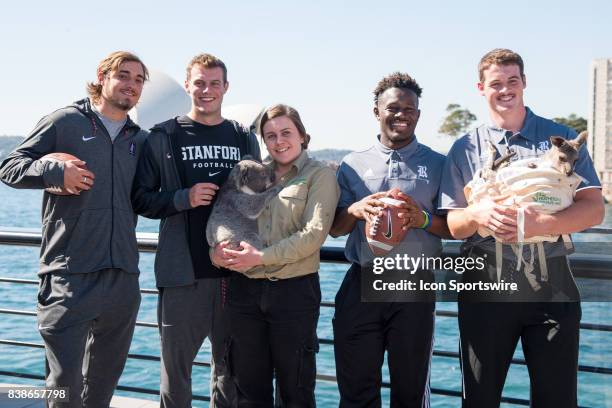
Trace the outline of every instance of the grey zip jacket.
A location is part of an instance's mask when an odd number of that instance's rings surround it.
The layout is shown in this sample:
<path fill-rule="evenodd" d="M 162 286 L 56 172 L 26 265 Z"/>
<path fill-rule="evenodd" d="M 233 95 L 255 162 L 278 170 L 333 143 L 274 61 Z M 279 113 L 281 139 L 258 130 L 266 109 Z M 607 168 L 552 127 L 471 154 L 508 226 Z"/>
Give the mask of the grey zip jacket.
<path fill-rule="evenodd" d="M 153 127 L 145 143 L 135 179 L 132 194 L 134 210 L 139 214 L 151 219 L 161 219 L 159 233 L 159 238 L 154 267 L 157 287 L 173 287 L 191 285 L 195 282 L 195 276 L 188 239 L 188 217 L 187 210 L 191 209 L 189 198 L 189 189 L 182 185 L 173 148 L 173 136 L 178 126 L 174 118 Z M 243 137 L 246 153 L 260 160 L 260 151 L 256 136 L 237 122 L 231 121 L 236 132 Z"/>
<path fill-rule="evenodd" d="M 89 99 L 84 99 L 44 117 L 22 143 L 0 165 L 0 178 L 5 184 L 16 188 L 41 189 L 53 186 L 63 186 L 64 163 L 38 160 L 44 155 L 55 152 L 69 153 L 86 162 L 86 166 L 95 176 L 93 188 L 78 195 L 60 196 L 45 192 L 43 196 L 42 213 L 42 237 L 39 275 L 47 273 L 87 273 L 109 268 L 118 268 L 130 273 L 138 273 L 138 250 L 135 232 L 137 218 L 132 209 L 130 194 L 138 158 L 147 134 L 129 119 L 113 143 L 98 117 L 91 109 Z"/>

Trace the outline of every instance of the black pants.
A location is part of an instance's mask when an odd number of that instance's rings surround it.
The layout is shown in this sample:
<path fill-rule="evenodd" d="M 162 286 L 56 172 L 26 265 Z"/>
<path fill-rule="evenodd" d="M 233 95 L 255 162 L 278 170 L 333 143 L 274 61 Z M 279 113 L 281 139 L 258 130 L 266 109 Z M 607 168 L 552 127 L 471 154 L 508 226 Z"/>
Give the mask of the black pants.
<path fill-rule="evenodd" d="M 505 379 L 517 344 L 520 338 L 528 369 L 531 389 L 530 396 L 532 408 L 575 408 L 577 404 L 577 380 L 579 333 L 581 310 L 579 301 L 554 302 L 555 293 L 570 293 L 572 298 L 578 296 L 565 256 L 547 259 L 550 282 L 542 282 L 542 289 L 534 293 L 525 280 L 515 295 L 500 295 L 501 302 L 475 301 L 474 295 L 460 296 L 458 308 L 459 315 L 460 345 L 463 382 L 463 408 L 490 408 L 499 407 Z M 513 298 L 519 295 L 518 299 L 525 298 L 525 294 L 540 301 L 517 301 Z M 504 262 L 504 275 L 508 268 Z M 510 269 L 516 265 L 511 262 Z"/>
<path fill-rule="evenodd" d="M 353 265 L 349 270 L 336 297 L 336 309 L 333 323 L 334 329 L 334 343 L 337 378 L 341 398 L 340 407 L 381 407 L 381 400 L 382 366 L 386 349 L 389 367 L 391 387 L 391 407 L 416 407 L 421 408 L 429 406 L 429 376 L 433 337 L 435 302 L 387 302 L 367 303 L 361 301 L 361 266 Z"/>
<path fill-rule="evenodd" d="M 318 351 L 318 341 L 316 332 L 321 298 L 318 273 L 313 273 L 302 277 L 273 281 L 262 279 L 251 279 L 237 273 L 230 278 L 229 294 L 231 342 L 229 346 L 230 375 L 234 378 L 237 388 L 238 407 L 274 407 L 273 378 L 276 377 L 277 395 L 281 398 L 283 407 L 315 407 L 315 394 L 316 366 L 315 355 Z"/>

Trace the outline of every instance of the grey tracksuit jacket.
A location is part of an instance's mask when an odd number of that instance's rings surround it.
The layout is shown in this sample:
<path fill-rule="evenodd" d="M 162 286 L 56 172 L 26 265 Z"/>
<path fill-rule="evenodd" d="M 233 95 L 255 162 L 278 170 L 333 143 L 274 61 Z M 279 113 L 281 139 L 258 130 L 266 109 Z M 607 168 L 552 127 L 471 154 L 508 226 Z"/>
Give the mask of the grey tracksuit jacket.
<path fill-rule="evenodd" d="M 52 186 L 63 186 L 63 163 L 38 160 L 44 155 L 54 152 L 69 153 L 86 162 L 86 166 L 96 176 L 92 190 L 84 191 L 79 195 L 59 196 L 45 192 L 43 196 L 42 227 L 42 238 L 39 274 L 50 273 L 87 273 L 109 268 L 118 268 L 130 273 L 138 273 L 138 251 L 135 233 L 136 217 L 132 209 L 130 193 L 138 159 L 147 133 L 129 119 L 113 143 L 100 120 L 91 109 L 89 99 L 84 99 L 44 117 L 16 150 L 9 154 L 0 165 L 0 180 L 11 187 L 20 188 L 44 188 Z"/>
<path fill-rule="evenodd" d="M 189 189 L 183 185 L 178 171 L 178 158 L 174 157 L 173 137 L 179 126 L 174 118 L 153 127 L 146 141 L 140 158 L 132 192 L 132 201 L 135 212 L 148 218 L 161 219 L 158 245 L 154 267 L 157 287 L 173 287 L 190 285 L 196 282 L 188 238 L 188 215 L 186 211 L 191 208 L 189 200 Z M 260 151 L 256 136 L 237 122 L 232 121 L 235 131 L 244 138 L 246 153 L 260 160 Z"/>

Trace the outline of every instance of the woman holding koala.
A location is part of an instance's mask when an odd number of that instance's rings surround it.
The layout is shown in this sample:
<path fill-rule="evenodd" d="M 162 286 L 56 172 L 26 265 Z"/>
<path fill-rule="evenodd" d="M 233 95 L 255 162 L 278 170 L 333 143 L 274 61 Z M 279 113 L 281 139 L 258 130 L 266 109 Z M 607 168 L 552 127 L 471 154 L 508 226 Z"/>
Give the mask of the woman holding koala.
<path fill-rule="evenodd" d="M 267 109 L 261 120 L 260 132 L 269 153 L 277 184 L 284 186 L 277 196 L 272 199 L 258 218 L 258 231 L 265 248 L 259 251 L 248 242 L 241 242 L 242 250 L 231 250 L 222 243 L 215 248 L 212 257 L 214 263 L 238 272 L 230 279 L 228 295 L 231 319 L 231 343 L 228 350 L 229 362 L 236 385 L 239 406 L 273 406 L 273 377 L 277 382 L 278 394 L 285 406 L 315 407 L 314 387 L 316 371 L 315 354 L 318 350 L 317 327 L 321 297 L 318 273 L 319 263 L 319 251 L 327 236 L 333 220 L 339 194 L 335 173 L 330 167 L 309 158 L 306 150 L 310 139 L 296 109 L 280 104 Z"/>

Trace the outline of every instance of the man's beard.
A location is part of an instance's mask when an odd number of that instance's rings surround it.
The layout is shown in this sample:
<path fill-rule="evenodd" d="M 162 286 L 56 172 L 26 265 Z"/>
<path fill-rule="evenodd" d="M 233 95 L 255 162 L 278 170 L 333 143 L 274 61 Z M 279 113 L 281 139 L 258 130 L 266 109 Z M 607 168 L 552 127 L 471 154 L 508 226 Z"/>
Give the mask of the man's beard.
<path fill-rule="evenodd" d="M 136 105 L 136 103 L 132 104 L 128 99 L 123 99 L 112 97 L 108 97 L 103 94 L 102 95 L 102 99 L 103 99 L 110 105 L 120 110 L 127 112 L 131 109 Z"/>

